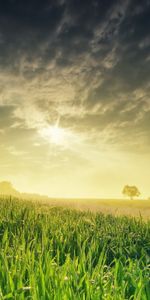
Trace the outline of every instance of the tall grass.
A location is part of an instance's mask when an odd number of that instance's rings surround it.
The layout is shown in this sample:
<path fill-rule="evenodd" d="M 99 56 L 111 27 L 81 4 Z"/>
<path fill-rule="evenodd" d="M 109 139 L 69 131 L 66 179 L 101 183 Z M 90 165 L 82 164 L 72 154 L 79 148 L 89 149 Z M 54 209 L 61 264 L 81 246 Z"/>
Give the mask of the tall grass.
<path fill-rule="evenodd" d="M 121 300 L 125 299 L 144 300 L 150 299 L 150 222 L 145 223 L 140 219 L 136 219 L 124 217 L 114 217 L 110 215 L 97 214 L 93 214 L 89 212 L 79 212 L 74 210 L 33 203 L 28 201 L 23 201 L 15 199 L 0 199 L 0 299 L 12 299 L 21 300 L 25 299 L 44 300 L 92 300 L 110 299 Z"/>

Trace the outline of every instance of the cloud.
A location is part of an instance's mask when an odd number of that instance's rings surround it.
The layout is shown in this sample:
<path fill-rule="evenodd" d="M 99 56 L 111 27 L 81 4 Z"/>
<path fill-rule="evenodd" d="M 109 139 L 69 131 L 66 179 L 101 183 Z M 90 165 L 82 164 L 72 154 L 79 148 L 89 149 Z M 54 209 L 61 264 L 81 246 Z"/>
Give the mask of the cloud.
<path fill-rule="evenodd" d="M 13 112 L 15 109 L 16 108 L 12 105 L 8 105 L 10 106 L 0 106 L 0 128 L 2 132 L 5 128 L 6 128 L 12 125 L 14 121 L 13 118 Z"/>
<path fill-rule="evenodd" d="M 0 112 L 1 116 L 0 123 L 1 130 L 7 126 L 11 132 L 27 130 L 34 136 L 40 129 L 55 123 L 59 117 L 62 126 L 70 128 L 77 134 L 81 132 L 85 135 L 85 139 L 91 139 L 97 146 L 99 137 L 105 136 L 105 143 L 116 144 L 121 147 L 126 144 L 132 146 L 132 141 L 128 134 L 129 129 L 134 136 L 138 131 L 140 137 L 148 136 L 149 128 L 148 122 L 149 108 L 149 65 L 147 61 L 149 56 L 149 21 L 148 14 L 150 5 L 148 0 L 142 4 L 138 0 L 123 1 L 52 1 L 32 1 L 28 4 L 24 1 L 14 2 L 6 1 L 0 4 L 0 65 L 1 69 L 0 78 Z M 146 138 L 145 143 L 150 143 Z M 30 138 L 28 133 L 26 139 Z"/>

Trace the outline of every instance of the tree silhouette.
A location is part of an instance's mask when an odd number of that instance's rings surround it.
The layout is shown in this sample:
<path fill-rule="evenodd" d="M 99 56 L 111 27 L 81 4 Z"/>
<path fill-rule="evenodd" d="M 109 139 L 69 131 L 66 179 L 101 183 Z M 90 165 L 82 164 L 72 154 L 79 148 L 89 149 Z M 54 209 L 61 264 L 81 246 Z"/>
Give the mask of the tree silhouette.
<path fill-rule="evenodd" d="M 123 194 L 124 195 L 130 197 L 131 200 L 133 200 L 133 197 L 139 197 L 140 193 L 140 192 L 136 186 L 133 186 L 125 185 L 125 187 L 124 187 L 122 192 Z"/>
<path fill-rule="evenodd" d="M 12 182 L 4 181 L 2 182 L 0 182 L 0 196 L 1 194 L 4 195 L 10 195 L 19 196 L 20 193 L 15 189 L 11 183 Z"/>

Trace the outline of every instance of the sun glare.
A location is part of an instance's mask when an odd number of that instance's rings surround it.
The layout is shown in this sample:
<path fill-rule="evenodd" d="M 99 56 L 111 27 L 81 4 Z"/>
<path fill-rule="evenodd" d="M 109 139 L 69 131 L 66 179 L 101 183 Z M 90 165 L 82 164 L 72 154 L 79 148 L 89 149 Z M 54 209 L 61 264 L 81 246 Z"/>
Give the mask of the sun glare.
<path fill-rule="evenodd" d="M 60 127 L 60 126 L 57 121 L 57 123 L 52 125 L 48 125 L 45 127 L 41 128 L 38 132 L 41 138 L 45 140 L 50 144 L 54 144 L 54 145 L 69 149 L 74 151 L 74 149 L 79 148 L 79 145 L 81 145 L 83 141 L 82 137 L 76 132 L 72 131 L 72 129 L 70 128 L 66 128 Z M 78 147 L 74 147 L 74 145 L 78 145 Z"/>
<path fill-rule="evenodd" d="M 54 126 L 49 126 L 45 128 L 43 128 L 40 132 L 42 137 L 49 141 L 51 143 L 58 145 L 62 145 L 66 142 L 65 141 L 67 134 L 65 130 L 65 129 L 62 128 L 57 125 L 52 125 Z"/>

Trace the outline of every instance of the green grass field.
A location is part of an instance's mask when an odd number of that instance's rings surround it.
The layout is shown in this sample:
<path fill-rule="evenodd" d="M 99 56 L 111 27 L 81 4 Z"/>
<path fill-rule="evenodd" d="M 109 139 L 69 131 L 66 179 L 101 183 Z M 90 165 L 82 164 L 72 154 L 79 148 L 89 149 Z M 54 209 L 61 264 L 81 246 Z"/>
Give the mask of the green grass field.
<path fill-rule="evenodd" d="M 116 216 L 77 210 L 55 207 L 42 202 L 26 201 L 14 199 L 5 199 L 1 197 L 0 202 L 0 299 L 15 299 L 20 300 L 24 299 L 45 300 L 91 300 L 111 299 L 120 300 L 126 299 L 143 300 L 150 300 L 150 221 L 139 218 L 130 218 L 126 216 Z"/>

